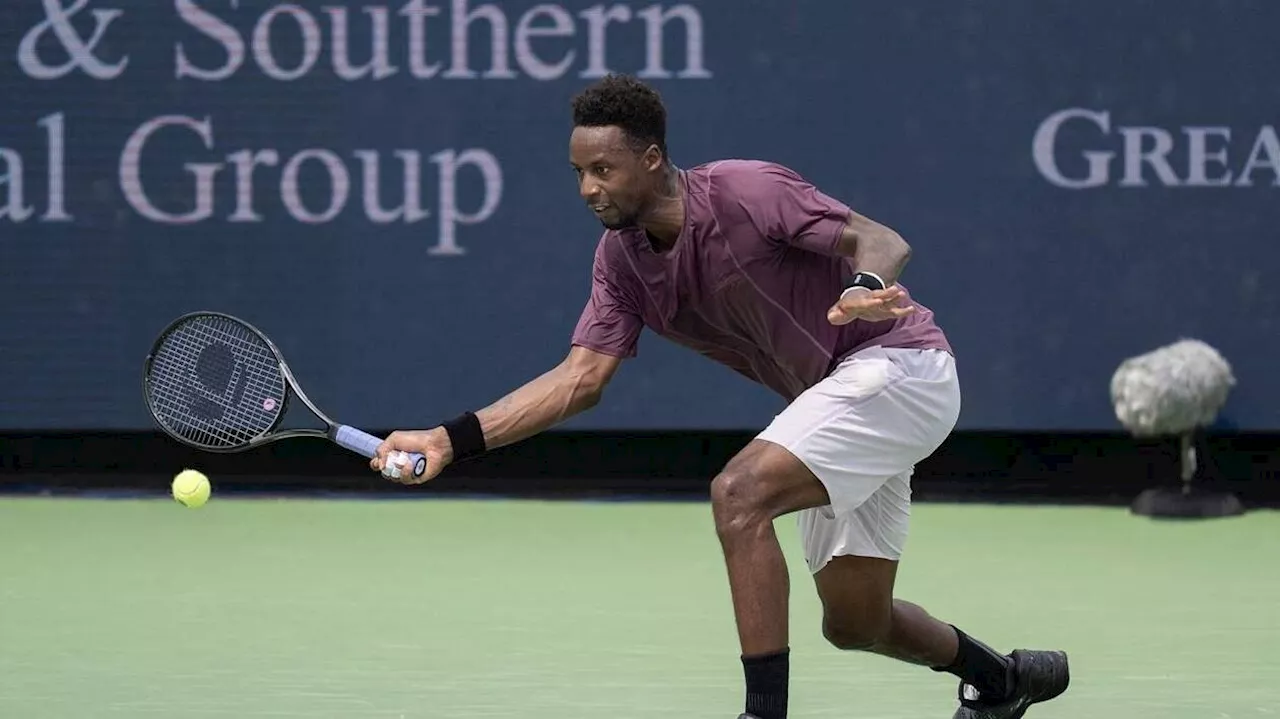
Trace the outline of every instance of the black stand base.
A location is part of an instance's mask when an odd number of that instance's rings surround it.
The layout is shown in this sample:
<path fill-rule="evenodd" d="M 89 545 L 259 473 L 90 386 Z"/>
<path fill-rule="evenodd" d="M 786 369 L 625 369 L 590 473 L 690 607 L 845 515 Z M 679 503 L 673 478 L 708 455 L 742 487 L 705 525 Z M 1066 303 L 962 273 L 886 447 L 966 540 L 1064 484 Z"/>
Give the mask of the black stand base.
<path fill-rule="evenodd" d="M 1218 518 L 1242 515 L 1246 510 L 1236 496 L 1230 493 L 1208 492 L 1193 489 L 1187 493 L 1179 489 L 1163 488 L 1146 490 L 1136 498 L 1131 506 L 1132 513 L 1154 518 L 1197 519 Z"/>

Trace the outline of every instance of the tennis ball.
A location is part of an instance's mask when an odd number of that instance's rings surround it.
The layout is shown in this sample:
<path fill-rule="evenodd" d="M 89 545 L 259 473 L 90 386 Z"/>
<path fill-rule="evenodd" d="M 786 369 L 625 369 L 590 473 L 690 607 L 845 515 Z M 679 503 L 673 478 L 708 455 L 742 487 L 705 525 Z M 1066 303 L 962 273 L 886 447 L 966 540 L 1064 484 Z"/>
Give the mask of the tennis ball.
<path fill-rule="evenodd" d="M 176 501 L 190 508 L 197 508 L 205 504 L 211 495 L 211 488 L 208 478 L 201 472 L 191 469 L 185 469 L 174 477 L 172 484 L 172 495 Z"/>

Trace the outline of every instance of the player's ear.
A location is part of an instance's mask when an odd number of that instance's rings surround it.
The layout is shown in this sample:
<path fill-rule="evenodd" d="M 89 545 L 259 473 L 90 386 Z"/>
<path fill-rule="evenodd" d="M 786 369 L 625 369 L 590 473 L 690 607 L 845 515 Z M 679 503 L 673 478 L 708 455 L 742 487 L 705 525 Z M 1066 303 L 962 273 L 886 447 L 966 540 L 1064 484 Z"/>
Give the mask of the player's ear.
<path fill-rule="evenodd" d="M 663 163 L 663 156 L 661 151 L 656 144 L 650 144 L 642 156 L 642 165 L 649 171 L 654 171 L 660 168 Z"/>

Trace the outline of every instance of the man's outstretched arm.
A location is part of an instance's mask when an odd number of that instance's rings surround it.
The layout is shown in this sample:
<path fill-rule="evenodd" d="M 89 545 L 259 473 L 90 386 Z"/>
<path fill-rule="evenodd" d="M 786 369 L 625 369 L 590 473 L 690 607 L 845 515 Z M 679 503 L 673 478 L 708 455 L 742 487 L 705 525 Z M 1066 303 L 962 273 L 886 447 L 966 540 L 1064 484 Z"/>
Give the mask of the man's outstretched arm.
<path fill-rule="evenodd" d="M 622 359 L 575 345 L 560 364 L 489 406 L 475 413 L 483 430 L 486 448 L 495 448 L 521 441 L 564 421 L 596 405 L 620 364 Z"/>
<path fill-rule="evenodd" d="M 575 345 L 561 363 L 497 401 L 454 425 L 452 430 L 461 437 L 472 431 L 484 439 L 479 443 L 487 450 L 511 444 L 535 435 L 596 405 L 620 364 L 622 359 Z M 436 476 L 461 453 L 476 449 L 475 445 L 467 447 L 455 447 L 448 430 L 443 425 L 427 430 L 393 432 L 378 448 L 377 455 L 370 463 L 372 470 L 381 471 L 392 451 L 421 452 L 427 459 L 427 467 L 422 477 L 414 478 L 411 472 L 402 471 L 400 480 L 404 482 L 424 482 Z M 473 441 L 480 439 L 472 434 Z"/>

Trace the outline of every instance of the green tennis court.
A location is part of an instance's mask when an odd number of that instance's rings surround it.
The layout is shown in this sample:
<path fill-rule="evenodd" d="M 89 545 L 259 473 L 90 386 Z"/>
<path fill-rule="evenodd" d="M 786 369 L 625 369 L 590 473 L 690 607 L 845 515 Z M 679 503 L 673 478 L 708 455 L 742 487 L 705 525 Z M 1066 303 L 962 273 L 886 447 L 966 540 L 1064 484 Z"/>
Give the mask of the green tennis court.
<path fill-rule="evenodd" d="M 195 512 L 165 500 L 3 499 L 0 510 L 0 716 L 24 719 L 104 717 L 306 717 L 594 719 L 605 717 L 734 717 L 741 708 L 741 672 L 721 560 L 707 505 L 691 504 L 216 499 Z M 1202 523 L 1161 523 L 1131 516 L 1121 509 L 923 505 L 915 508 L 913 536 L 900 576 L 899 593 L 1006 650 L 1025 644 L 1068 649 L 1073 659 L 1073 686 L 1061 700 L 1034 708 L 1028 717 L 1110 719 L 1215 719 L 1280 715 L 1275 649 L 1280 643 L 1280 513 L 1266 512 Z M 817 603 L 799 554 L 792 519 L 777 521 L 792 566 L 792 717 L 950 717 L 954 705 L 954 679 L 872 656 L 842 653 L 822 643 Z"/>

